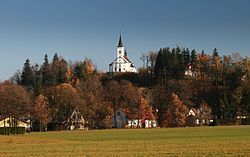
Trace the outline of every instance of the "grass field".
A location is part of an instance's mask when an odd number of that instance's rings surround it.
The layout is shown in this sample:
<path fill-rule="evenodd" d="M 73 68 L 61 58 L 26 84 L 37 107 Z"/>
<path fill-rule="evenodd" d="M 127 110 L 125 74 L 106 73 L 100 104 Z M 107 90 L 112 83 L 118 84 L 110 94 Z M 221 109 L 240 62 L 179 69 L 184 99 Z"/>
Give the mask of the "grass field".
<path fill-rule="evenodd" d="M 61 156 L 109 156 L 109 157 L 116 156 L 186 156 L 250 156 L 250 126 L 231 126 L 229 127 L 207 127 L 185 128 L 148 129 L 130 130 L 125 129 L 123 130 L 108 130 L 86 131 L 74 131 L 72 132 L 68 131 L 56 132 L 34 133 L 28 133 L 24 135 L 0 136 L 0 156 L 54 156 L 52 157 Z"/>

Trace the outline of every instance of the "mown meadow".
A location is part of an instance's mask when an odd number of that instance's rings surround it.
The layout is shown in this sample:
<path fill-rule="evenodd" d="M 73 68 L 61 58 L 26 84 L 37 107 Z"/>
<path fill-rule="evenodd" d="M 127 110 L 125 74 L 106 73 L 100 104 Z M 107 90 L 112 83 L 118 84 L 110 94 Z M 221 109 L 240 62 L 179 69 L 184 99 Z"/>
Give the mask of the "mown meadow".
<path fill-rule="evenodd" d="M 41 132 L 28 133 L 23 135 L 0 136 L 0 156 L 21 156 L 51 156 L 55 157 L 68 156 L 84 156 L 88 157 L 99 156 L 166 156 L 244 156 L 250 156 L 250 126 L 221 126 L 217 127 L 204 127 L 182 128 L 141 129 L 101 130 L 77 131 Z"/>

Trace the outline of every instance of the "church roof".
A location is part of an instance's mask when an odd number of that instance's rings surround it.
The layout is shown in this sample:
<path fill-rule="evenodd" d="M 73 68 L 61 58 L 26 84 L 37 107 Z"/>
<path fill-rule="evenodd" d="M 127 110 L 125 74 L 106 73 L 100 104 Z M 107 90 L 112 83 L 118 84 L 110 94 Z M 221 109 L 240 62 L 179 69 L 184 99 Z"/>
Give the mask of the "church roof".
<path fill-rule="evenodd" d="M 130 63 L 131 63 L 133 62 L 129 60 L 127 56 L 124 56 L 125 59 Z"/>
<path fill-rule="evenodd" d="M 122 38 L 121 39 L 121 34 L 120 32 L 119 42 L 118 43 L 118 47 L 123 47 Z"/>

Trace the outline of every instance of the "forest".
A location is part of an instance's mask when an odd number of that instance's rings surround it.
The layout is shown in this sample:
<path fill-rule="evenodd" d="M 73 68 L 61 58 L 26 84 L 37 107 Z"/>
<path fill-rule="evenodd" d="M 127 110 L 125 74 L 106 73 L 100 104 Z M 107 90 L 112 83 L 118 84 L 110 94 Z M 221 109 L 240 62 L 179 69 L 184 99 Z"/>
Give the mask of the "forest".
<path fill-rule="evenodd" d="M 212 53 L 198 52 L 194 49 L 190 51 L 188 48 L 181 48 L 177 46 L 176 48 L 163 47 L 157 52 L 149 52 L 141 55 L 141 59 L 143 64 L 138 73 L 105 73 L 97 70 L 90 59 L 86 59 L 74 63 L 68 62 L 61 56 L 55 53 L 51 62 L 46 54 L 42 65 L 31 65 L 30 60 L 26 60 L 21 71 L 18 71 L 7 81 L 0 83 L 0 105 L 1 117 L 13 116 L 13 117 L 30 119 L 33 125 L 38 124 L 47 130 L 52 130 L 69 129 L 62 124 L 69 118 L 73 111 L 77 108 L 86 121 L 85 125 L 90 129 L 102 129 L 111 128 L 112 119 L 116 116 L 116 110 L 119 109 L 126 113 L 128 119 L 139 119 L 143 122 L 148 119 L 157 121 L 159 127 L 175 127 L 209 125 L 226 125 L 249 124 L 250 102 L 250 61 L 248 57 L 241 57 L 239 53 L 228 55 L 220 55 L 216 47 Z M 190 108 L 196 112 L 195 116 L 188 115 Z M 197 119 L 201 120 L 199 124 L 194 122 Z M 116 127 L 116 121 L 113 127 Z"/>

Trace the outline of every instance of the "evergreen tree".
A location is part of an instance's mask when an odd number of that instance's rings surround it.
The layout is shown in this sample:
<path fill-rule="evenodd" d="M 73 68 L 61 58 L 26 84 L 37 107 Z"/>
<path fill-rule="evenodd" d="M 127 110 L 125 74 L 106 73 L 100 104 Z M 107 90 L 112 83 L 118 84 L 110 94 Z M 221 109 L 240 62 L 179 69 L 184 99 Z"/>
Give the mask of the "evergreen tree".
<path fill-rule="evenodd" d="M 59 58 L 57 53 L 56 52 L 53 58 L 52 65 L 53 74 L 54 74 L 53 76 L 56 84 L 65 83 L 66 81 L 67 66 L 68 66 L 67 62 L 62 58 L 61 59 Z"/>
<path fill-rule="evenodd" d="M 214 86 L 218 86 L 220 76 L 221 70 L 221 66 L 220 59 L 217 49 L 215 48 L 213 52 L 212 59 L 212 77 L 213 83 L 216 85 Z"/>
<path fill-rule="evenodd" d="M 178 62 L 178 56 L 175 48 L 173 48 L 171 54 L 171 59 L 173 59 L 169 62 L 171 63 L 170 66 L 170 76 L 173 77 L 175 76 L 177 70 Z"/>
<path fill-rule="evenodd" d="M 173 78 L 179 79 L 183 77 L 185 68 L 184 61 L 184 56 L 183 54 L 184 48 L 183 50 L 181 49 L 179 48 L 181 47 L 177 47 L 176 50 L 176 55 L 177 59 L 173 68 Z"/>
<path fill-rule="evenodd" d="M 190 52 L 188 48 L 187 49 L 183 49 L 182 53 L 183 52 L 184 59 L 184 63 L 185 67 L 189 62 L 190 64 L 191 59 L 190 61 Z"/>
<path fill-rule="evenodd" d="M 42 78 L 42 74 L 40 69 L 39 71 L 39 67 L 36 63 L 36 65 L 32 67 L 34 72 L 34 91 L 35 95 L 38 95 L 42 93 L 42 88 L 43 84 L 41 83 L 43 83 Z"/>
<path fill-rule="evenodd" d="M 58 60 L 59 62 L 59 58 L 57 53 L 55 53 L 53 59 L 52 64 L 57 62 Z"/>
<path fill-rule="evenodd" d="M 213 51 L 213 59 L 215 57 L 219 57 L 218 51 L 216 47 Z"/>
<path fill-rule="evenodd" d="M 229 114 L 229 111 L 225 110 L 228 109 L 228 105 L 229 105 L 226 93 L 224 92 L 219 100 L 218 109 L 218 114 L 217 112 L 218 118 L 221 122 L 223 125 L 225 117 L 226 116 Z"/>
<path fill-rule="evenodd" d="M 231 114 L 230 112 L 231 118 L 230 116 L 231 120 L 235 120 L 238 113 L 237 113 L 241 107 L 242 101 L 242 87 L 240 87 L 236 88 L 236 89 L 232 91 L 230 99 L 230 104 Z"/>
<path fill-rule="evenodd" d="M 46 54 L 44 58 L 44 64 L 43 65 L 44 67 L 48 67 L 49 65 L 48 55 Z"/>
<path fill-rule="evenodd" d="M 84 64 L 82 63 L 80 63 L 76 65 L 74 71 L 74 76 L 80 80 L 83 80 L 85 75 L 84 72 Z"/>
<path fill-rule="evenodd" d="M 156 60 L 155 69 L 154 71 L 156 72 L 154 72 L 156 76 L 160 76 L 162 72 L 162 70 L 164 67 L 164 63 L 163 58 L 162 49 L 159 50 Z"/>
<path fill-rule="evenodd" d="M 21 76 L 21 85 L 25 86 L 28 90 L 32 90 L 33 89 L 34 79 L 34 75 L 32 69 L 30 65 L 30 63 L 29 59 L 27 59 L 24 64 L 23 70 Z"/>
<path fill-rule="evenodd" d="M 67 76 L 66 76 L 68 64 L 67 63 L 64 59 L 61 59 L 59 62 L 59 70 L 57 74 L 57 83 L 66 83 L 67 79 Z"/>
<path fill-rule="evenodd" d="M 196 75 L 198 70 L 197 55 L 197 53 L 195 49 L 194 49 L 191 51 L 190 60 L 192 72 L 193 75 Z"/>
<path fill-rule="evenodd" d="M 42 73 L 42 79 L 43 85 L 47 87 L 53 85 L 57 84 L 56 83 L 56 82 L 55 78 L 54 73 L 50 64 L 48 60 L 48 58 L 47 53 L 44 58 L 44 62 L 41 69 Z"/>

